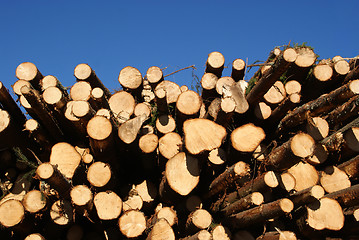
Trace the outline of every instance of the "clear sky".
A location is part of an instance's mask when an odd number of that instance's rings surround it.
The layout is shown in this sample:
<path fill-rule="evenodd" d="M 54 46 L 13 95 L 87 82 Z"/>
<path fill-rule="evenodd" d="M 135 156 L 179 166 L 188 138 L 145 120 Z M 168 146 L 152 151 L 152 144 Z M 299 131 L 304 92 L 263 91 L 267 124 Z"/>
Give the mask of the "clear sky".
<path fill-rule="evenodd" d="M 112 90 L 120 88 L 117 78 L 121 69 L 126 66 L 137 67 L 144 76 L 150 66 L 168 67 L 163 72 L 167 74 L 184 67 L 195 65 L 197 69 L 194 73 L 200 78 L 204 71 L 205 62 L 209 53 L 213 51 L 220 51 L 224 56 L 228 67 L 235 58 L 242 58 L 250 64 L 257 60 L 266 60 L 269 52 L 276 46 L 292 43 L 308 43 L 322 59 L 340 55 L 344 57 L 353 57 L 359 55 L 358 0 L 346 1 L 306 1 L 234 1 L 183 1 L 98 1 L 0 0 L 0 79 L 8 89 L 16 81 L 15 70 L 19 63 L 29 61 L 35 63 L 43 75 L 55 75 L 66 86 L 71 86 L 76 82 L 72 72 L 78 63 L 88 63 L 108 88 Z M 191 86 L 192 78 L 192 70 L 187 70 L 167 78 L 179 84 Z M 225 69 L 224 75 L 229 75 L 231 70 Z"/>

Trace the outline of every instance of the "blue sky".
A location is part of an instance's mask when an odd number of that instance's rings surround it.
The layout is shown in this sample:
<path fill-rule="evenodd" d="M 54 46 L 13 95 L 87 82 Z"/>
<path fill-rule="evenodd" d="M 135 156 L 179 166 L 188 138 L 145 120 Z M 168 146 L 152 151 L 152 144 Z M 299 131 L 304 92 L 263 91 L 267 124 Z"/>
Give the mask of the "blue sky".
<path fill-rule="evenodd" d="M 307 42 L 321 58 L 328 58 L 338 55 L 345 57 L 353 57 L 359 54 L 358 37 L 359 33 L 357 25 L 358 17 L 359 1 L 251 1 L 173 1 L 53 1 L 43 0 L 21 1 L 0 0 L 0 79 L 8 89 L 16 81 L 15 70 L 19 63 L 29 61 L 35 63 L 43 75 L 55 75 L 66 86 L 71 86 L 76 82 L 72 72 L 78 63 L 88 63 L 95 71 L 98 76 L 111 91 L 120 87 L 117 80 L 120 70 L 127 65 L 138 68 L 143 75 L 150 66 L 166 67 L 165 74 L 190 65 L 195 65 L 197 69 L 195 73 L 198 77 L 202 76 L 207 55 L 213 51 L 219 51 L 225 56 L 227 66 L 236 58 L 247 60 L 249 64 L 257 60 L 266 60 L 269 52 L 273 47 L 286 44 L 290 41 L 294 43 Z M 181 85 L 192 85 L 192 70 L 187 70 L 167 78 Z M 224 75 L 230 75 L 230 70 L 225 68 Z"/>

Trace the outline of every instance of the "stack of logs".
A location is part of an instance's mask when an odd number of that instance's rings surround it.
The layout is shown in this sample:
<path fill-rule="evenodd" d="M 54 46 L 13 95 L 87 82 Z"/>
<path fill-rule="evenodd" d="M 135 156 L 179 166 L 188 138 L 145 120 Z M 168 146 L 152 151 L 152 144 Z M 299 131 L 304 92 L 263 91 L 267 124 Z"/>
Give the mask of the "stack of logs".
<path fill-rule="evenodd" d="M 88 64 L 79 64 L 75 68 L 76 83 L 69 89 L 64 88 L 58 79 L 51 75 L 44 76 L 33 63 L 23 62 L 16 69 L 17 80 L 12 87 L 22 107 L 26 110 L 26 117 L 0 81 L 0 165 L 2 198 L 0 204 L 0 239 L 66 239 L 70 240 L 91 239 L 214 239 L 320 239 L 324 236 L 347 239 L 359 235 L 359 115 L 359 61 L 355 58 L 348 61 L 339 56 L 319 61 L 310 47 L 275 48 L 249 82 L 243 80 L 247 65 L 242 59 L 233 60 L 231 76 L 222 76 L 225 60 L 220 52 L 209 53 L 204 74 L 201 79 L 202 93 L 198 93 L 165 79 L 161 69 L 155 66 L 149 68 L 144 76 L 136 68 L 128 66 L 120 71 L 118 80 L 123 90 L 111 94 Z"/>

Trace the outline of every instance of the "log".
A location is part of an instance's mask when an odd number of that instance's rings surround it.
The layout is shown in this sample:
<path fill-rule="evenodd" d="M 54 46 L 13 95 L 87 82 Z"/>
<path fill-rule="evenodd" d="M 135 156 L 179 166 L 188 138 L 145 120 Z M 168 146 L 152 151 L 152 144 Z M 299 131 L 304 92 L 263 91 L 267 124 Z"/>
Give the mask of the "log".
<path fill-rule="evenodd" d="M 26 86 L 30 88 L 32 87 L 30 82 L 25 80 L 19 79 L 21 80 L 17 80 L 12 86 L 12 90 L 13 88 L 14 93 L 20 97 L 22 95 L 21 90 L 22 87 L 25 86 Z"/>
<path fill-rule="evenodd" d="M 74 101 L 72 108 L 72 111 L 75 116 L 76 117 L 80 119 L 84 125 L 87 125 L 88 121 L 93 117 L 95 113 L 93 109 L 91 107 L 89 103 L 89 102 L 80 100 L 82 101 Z"/>
<path fill-rule="evenodd" d="M 288 192 L 290 192 L 295 188 L 296 184 L 296 180 L 293 176 L 293 175 L 287 172 L 285 172 L 281 174 L 279 180 L 279 186 L 284 190 Z"/>
<path fill-rule="evenodd" d="M 332 199 L 323 196 L 320 200 L 307 205 L 307 214 L 305 218 L 298 221 L 303 221 L 305 226 L 315 230 L 324 230 L 322 229 L 334 230 L 336 231 L 341 229 L 344 225 L 344 215 L 341 207 L 338 202 Z"/>
<path fill-rule="evenodd" d="M 288 231 L 273 231 L 271 232 L 267 232 L 262 235 L 255 240 L 297 240 L 296 234 L 294 232 Z"/>
<path fill-rule="evenodd" d="M 71 179 L 73 176 L 75 171 L 79 165 L 81 161 L 81 156 L 76 150 L 73 146 L 68 143 L 64 142 L 59 142 L 53 146 L 51 150 L 50 161 L 49 161 L 52 165 L 56 166 L 60 173 L 64 175 L 67 179 Z"/>
<path fill-rule="evenodd" d="M 58 109 L 63 109 L 66 104 L 67 104 L 68 100 L 67 96 L 63 94 L 63 93 L 59 88 L 55 87 L 49 87 L 45 90 L 44 91 L 42 96 L 45 103 L 46 103 Z"/>
<path fill-rule="evenodd" d="M 231 141 L 232 147 L 236 150 L 240 152 L 253 152 L 259 145 L 264 139 L 266 135 L 265 134 L 264 130 L 262 128 L 258 127 L 251 123 L 240 126 L 231 133 Z"/>
<path fill-rule="evenodd" d="M 40 81 L 41 90 L 44 91 L 48 88 L 51 87 L 57 87 L 61 89 L 62 91 L 67 93 L 67 90 L 55 76 L 51 75 L 46 75 L 48 76 L 44 76 Z"/>
<path fill-rule="evenodd" d="M 216 90 L 219 95 L 223 95 L 223 90 L 224 86 L 228 86 L 231 87 L 235 85 L 236 85 L 236 83 L 233 78 L 229 77 L 222 77 L 218 79 L 216 83 Z"/>
<path fill-rule="evenodd" d="M 348 176 L 351 181 L 355 181 L 358 180 L 359 174 L 359 155 L 357 155 L 357 156 L 345 162 L 344 162 L 337 166 L 337 168 L 345 172 Z"/>
<path fill-rule="evenodd" d="M 303 162 L 299 162 L 299 163 L 295 165 L 288 169 L 288 173 L 289 173 L 295 178 L 296 182 L 295 188 L 293 188 L 297 191 L 300 191 L 307 188 L 311 187 L 317 184 L 319 180 L 319 175 L 316 169 L 311 165 L 307 163 Z"/>
<path fill-rule="evenodd" d="M 34 189 L 26 193 L 23 200 L 22 199 L 22 204 L 25 210 L 32 214 L 37 213 L 44 210 L 46 208 L 48 201 L 47 197 L 44 194 L 44 193 L 38 190 Z"/>
<path fill-rule="evenodd" d="M 47 162 L 40 164 L 37 168 L 36 173 L 38 177 L 42 180 L 46 181 L 50 186 L 58 192 L 60 196 L 66 199 L 69 199 L 70 197 L 71 184 L 70 183 L 60 171 L 53 165 Z"/>
<path fill-rule="evenodd" d="M 251 171 L 249 164 L 246 163 L 242 161 L 239 161 L 233 165 L 229 167 L 221 174 L 213 180 L 209 186 L 208 191 L 205 195 L 205 199 L 213 196 L 219 193 L 224 191 L 229 187 L 235 184 L 242 185 L 249 180 Z"/>
<path fill-rule="evenodd" d="M 110 109 L 110 108 L 107 97 L 106 96 L 104 92 L 101 88 L 96 87 L 91 90 L 91 100 L 93 100 L 89 102 L 91 102 L 93 106 L 92 107 L 97 110 L 102 109 Z"/>
<path fill-rule="evenodd" d="M 18 224 L 24 219 L 25 211 L 23 206 L 20 201 L 12 199 L 9 199 L 0 205 L 0 223 L 3 227 L 10 228 L 8 227 L 13 227 Z"/>
<path fill-rule="evenodd" d="M 39 83 L 43 76 L 36 66 L 33 63 L 29 62 L 24 62 L 17 66 L 16 71 L 16 77 L 19 79 L 25 80 L 31 82 L 31 83 L 34 87 L 36 90 L 40 90 Z"/>
<path fill-rule="evenodd" d="M 343 83 L 346 83 L 354 79 L 358 79 L 359 77 L 359 65 L 356 66 L 356 67 L 351 70 L 350 71 L 345 77 L 343 81 Z"/>
<path fill-rule="evenodd" d="M 176 124 L 177 126 L 175 119 L 170 115 L 162 115 L 158 117 L 156 121 L 156 128 L 158 132 L 162 134 L 166 134 L 172 132 L 176 129 Z"/>
<path fill-rule="evenodd" d="M 293 210 L 293 204 L 288 198 L 284 198 L 273 202 L 267 203 L 262 205 L 230 216 L 225 219 L 225 223 L 235 229 L 244 228 L 256 224 L 262 223 L 269 219 L 277 217 L 282 216 L 289 213 Z"/>
<path fill-rule="evenodd" d="M 70 190 L 71 201 L 73 205 L 80 213 L 80 214 L 84 214 L 91 211 L 93 206 L 93 194 L 90 188 L 85 185 L 76 185 Z"/>
<path fill-rule="evenodd" d="M 123 204 L 122 211 L 125 212 L 131 210 L 141 210 L 143 205 L 143 201 L 141 197 L 135 189 L 131 189 L 128 194 L 128 195 L 123 202 Z"/>
<path fill-rule="evenodd" d="M 47 240 L 39 233 L 34 233 L 29 235 L 24 239 L 27 240 Z"/>
<path fill-rule="evenodd" d="M 142 235 L 146 229 L 146 219 L 144 213 L 140 211 L 136 210 L 130 210 L 121 215 L 119 219 L 118 224 L 120 230 L 123 235 L 127 238 L 136 238 Z"/>
<path fill-rule="evenodd" d="M 344 207 L 348 207 L 355 206 L 359 204 L 359 184 L 355 184 L 357 185 L 352 185 L 351 187 L 334 192 L 330 193 L 325 195 L 326 198 L 330 198 L 335 200 L 338 201 L 339 204 Z"/>
<path fill-rule="evenodd" d="M 244 81 L 242 79 L 235 84 L 233 85 L 226 85 L 228 84 L 223 85 L 222 92 L 223 97 L 229 97 L 234 100 L 235 104 L 235 109 L 234 111 L 239 114 L 245 113 L 248 110 L 249 106 L 249 105 L 245 97 L 245 88 L 246 87 L 242 86 Z"/>
<path fill-rule="evenodd" d="M 185 145 L 188 152 L 195 155 L 205 151 L 210 151 L 216 148 L 220 147 L 226 135 L 226 131 L 225 128 L 207 119 L 202 119 L 196 118 L 198 119 L 190 119 L 185 121 L 183 125 L 183 130 L 185 138 Z"/>
<path fill-rule="evenodd" d="M 334 166 L 327 166 L 324 170 L 320 172 L 320 181 L 321 187 L 322 185 L 325 190 L 325 191 L 329 193 L 334 192 L 350 187 L 351 185 L 349 178 L 345 172 Z"/>
<path fill-rule="evenodd" d="M 157 148 L 159 141 L 157 135 L 153 134 L 147 134 L 140 137 L 139 142 L 139 147 L 142 152 L 146 154 L 148 154 L 154 152 Z"/>
<path fill-rule="evenodd" d="M 123 122 L 128 120 L 131 115 L 133 114 L 135 106 L 136 105 L 134 97 L 129 93 L 124 91 L 120 91 L 115 93 L 109 98 L 109 103 L 110 109 L 117 118 L 118 118 L 119 122 L 123 123 Z"/>
<path fill-rule="evenodd" d="M 285 88 L 285 92 L 289 95 L 296 93 L 300 93 L 302 88 L 301 84 L 298 81 L 294 80 L 289 80 L 291 81 L 286 82 L 284 86 Z"/>
<path fill-rule="evenodd" d="M 247 95 L 246 98 L 249 104 L 253 105 L 259 102 L 264 95 L 288 68 L 291 64 L 291 63 L 295 62 L 297 58 L 297 54 L 295 50 L 291 48 L 287 48 L 276 60 L 273 66 L 258 80 L 256 84 Z"/>
<path fill-rule="evenodd" d="M 136 117 L 127 121 L 120 126 L 118 130 L 118 135 L 119 137 L 124 143 L 129 144 L 133 142 L 136 139 L 137 135 L 141 128 L 143 124 L 147 119 L 148 118 L 144 113 L 143 115 Z"/>
<path fill-rule="evenodd" d="M 98 87 L 102 89 L 107 97 L 110 97 L 111 95 L 110 91 L 106 88 L 96 75 L 95 72 L 89 65 L 83 63 L 78 65 L 77 65 L 74 70 L 74 75 L 77 79 L 79 81 L 85 81 L 89 83 L 90 83 L 91 87 L 94 88 Z"/>
<path fill-rule="evenodd" d="M 299 133 L 280 146 L 273 149 L 264 162 L 268 167 L 279 170 L 284 170 L 289 168 L 300 161 L 302 159 L 312 155 L 313 151 L 314 153 L 315 142 L 311 136 L 307 134 L 303 133 Z"/>
<path fill-rule="evenodd" d="M 180 195 L 185 196 L 189 194 L 197 185 L 199 181 L 200 167 L 198 159 L 193 157 L 190 155 L 183 152 L 180 152 L 166 162 L 165 176 L 168 184 L 171 188 L 173 190 Z"/>
<path fill-rule="evenodd" d="M 208 56 L 206 63 L 206 67 L 205 72 L 207 73 L 211 73 L 215 74 L 219 79 L 221 77 L 224 66 L 224 64 L 225 60 L 223 55 L 219 52 L 211 52 Z"/>
<path fill-rule="evenodd" d="M 207 210 L 203 209 L 197 209 L 189 215 L 187 219 L 186 226 L 187 231 L 192 232 L 197 232 L 201 230 L 206 229 L 209 227 L 212 222 L 212 217 L 210 213 Z"/>
<path fill-rule="evenodd" d="M 308 120 L 306 126 L 306 131 L 315 141 L 319 141 L 327 137 L 329 133 L 329 127 L 328 122 L 324 119 L 320 117 L 314 117 L 312 118 L 308 118 Z"/>
<path fill-rule="evenodd" d="M 73 126 L 75 130 L 72 132 L 76 132 L 80 138 L 84 139 L 87 135 L 86 125 L 84 125 L 82 121 L 77 117 L 74 115 L 72 110 L 74 105 L 75 101 L 69 101 L 66 105 L 65 109 L 64 110 L 64 115 L 67 120 L 70 121 Z"/>
<path fill-rule="evenodd" d="M 213 166 L 218 166 L 224 164 L 227 160 L 227 155 L 226 151 L 222 148 L 218 148 L 211 150 L 208 155 L 208 159 L 209 163 Z"/>
<path fill-rule="evenodd" d="M 230 231 L 227 227 L 221 225 L 217 225 L 211 230 L 212 238 L 214 240 L 230 240 L 232 235 Z"/>
<path fill-rule="evenodd" d="M 227 206 L 220 211 L 222 215 L 228 216 L 248 209 L 253 207 L 261 205 L 264 201 L 264 198 L 262 194 L 258 192 L 254 192 L 250 194 L 244 197 L 243 197 Z"/>
<path fill-rule="evenodd" d="M 269 88 L 267 92 L 264 94 L 263 98 L 268 104 L 273 106 L 274 105 L 278 104 L 284 100 L 286 96 L 287 93 L 286 93 L 284 85 L 281 81 L 276 81 L 273 85 L 273 86 Z"/>
<path fill-rule="evenodd" d="M 69 201 L 60 199 L 62 200 L 58 200 L 52 204 L 50 211 L 50 216 L 53 222 L 59 225 L 66 225 L 70 224 L 73 220 L 73 211 L 71 203 Z"/>
<path fill-rule="evenodd" d="M 357 95 L 348 100 L 348 101 L 339 106 L 330 112 L 325 116 L 325 119 L 331 127 L 332 128 L 335 126 L 341 126 L 348 120 L 354 117 L 358 114 L 359 108 L 359 96 Z"/>
<path fill-rule="evenodd" d="M 77 82 L 71 87 L 70 92 L 70 96 L 73 101 L 87 101 L 91 98 L 91 94 L 92 88 L 90 84 L 86 81 L 81 81 Z"/>
<path fill-rule="evenodd" d="M 163 72 L 162 71 L 159 67 L 155 66 L 149 67 L 146 73 L 146 77 L 148 81 L 151 85 L 155 87 L 157 84 L 164 80 Z"/>
<path fill-rule="evenodd" d="M 202 100 L 205 104 L 208 107 L 211 101 L 218 96 L 218 93 L 216 91 L 216 84 L 218 80 L 218 78 L 215 74 L 211 73 L 206 73 L 201 77 L 202 95 L 201 93 Z"/>
<path fill-rule="evenodd" d="M 146 239 L 147 240 L 175 240 L 175 235 L 173 230 L 169 224 L 168 224 L 167 220 L 163 219 L 159 219 L 153 226 L 151 230 Z"/>
<path fill-rule="evenodd" d="M 272 112 L 272 110 L 270 106 L 269 106 L 264 102 L 260 102 L 254 106 L 254 115 L 255 115 L 257 119 L 262 120 L 262 121 L 267 119 L 271 116 Z"/>
<path fill-rule="evenodd" d="M 315 165 L 319 165 L 325 162 L 328 158 L 328 153 L 327 148 L 323 145 L 319 143 L 317 143 L 316 142 L 314 151 L 312 155 L 313 156 L 308 157 L 306 160 L 308 163 L 315 166 Z"/>
<path fill-rule="evenodd" d="M 350 71 L 350 67 L 349 63 L 345 60 L 342 58 L 340 57 L 336 59 L 334 57 L 332 60 L 334 64 L 333 63 L 333 67 L 335 71 L 338 75 L 346 75 Z"/>
<path fill-rule="evenodd" d="M 200 230 L 200 231 L 193 235 L 185 237 L 186 238 L 182 238 L 179 240 L 212 240 L 212 236 L 211 233 L 210 233 L 206 230 Z"/>
<path fill-rule="evenodd" d="M 293 203 L 296 208 L 300 206 L 304 205 L 317 201 L 324 196 L 325 192 L 323 188 L 319 185 L 315 185 L 310 187 L 294 193 L 289 196 L 289 198 Z"/>
<path fill-rule="evenodd" d="M 135 186 L 135 189 L 140 197 L 142 198 L 143 202 L 143 208 L 144 210 L 148 209 L 153 205 L 158 194 L 158 191 L 156 186 L 151 182 L 147 180 L 145 180 L 139 184 Z"/>
<path fill-rule="evenodd" d="M 246 63 L 242 59 L 238 58 L 239 59 L 235 59 L 232 63 L 232 70 L 231 77 L 237 82 L 244 79 Z"/>
<path fill-rule="evenodd" d="M 132 91 L 138 88 L 142 85 L 142 76 L 139 70 L 133 67 L 129 66 L 127 66 L 120 71 L 118 78 L 119 83 L 120 83 L 123 88 Z"/>
<path fill-rule="evenodd" d="M 109 164 L 102 162 L 97 161 L 90 165 L 87 172 L 87 179 L 89 183 L 93 186 L 98 188 L 106 186 L 109 182 L 112 176 L 111 168 Z"/>
<path fill-rule="evenodd" d="M 311 116 L 319 116 L 320 114 L 324 114 L 329 112 L 339 105 L 346 101 L 355 95 L 359 93 L 359 80 L 355 80 L 346 84 L 339 88 L 338 88 L 327 94 L 325 94 L 316 99 L 309 102 L 297 108 L 293 111 L 288 114 L 281 120 L 277 131 L 282 132 L 290 128 L 292 128 L 302 123 L 306 120 L 308 115 Z"/>
<path fill-rule="evenodd" d="M 102 220 L 112 220 L 117 218 L 120 216 L 122 209 L 122 201 L 120 197 L 114 192 L 110 191 L 105 191 L 107 192 L 98 192 L 94 197 L 94 203 L 98 217 Z"/>
<path fill-rule="evenodd" d="M 181 137 L 178 133 L 172 132 L 165 134 L 164 136 L 159 139 L 158 147 L 159 151 L 160 154 L 167 159 L 169 159 L 173 157 L 182 150 L 182 148 L 183 142 Z"/>
<path fill-rule="evenodd" d="M 158 91 L 163 91 L 165 92 L 166 100 L 167 104 L 169 104 L 177 102 L 177 100 L 180 94 L 182 93 L 180 87 L 175 83 L 170 81 L 164 80 L 156 86 L 155 91 L 156 96 Z M 163 90 L 160 90 L 161 89 Z"/>
<path fill-rule="evenodd" d="M 182 121 L 190 117 L 194 117 L 198 116 L 199 111 L 202 104 L 202 102 L 201 98 L 198 93 L 195 92 L 191 90 L 189 90 L 180 94 L 177 100 L 176 104 L 176 108 L 178 111 L 178 113 L 182 115 Z M 179 118 L 178 115 L 177 118 Z"/>
<path fill-rule="evenodd" d="M 160 219 L 164 219 L 167 220 L 168 224 L 172 227 L 176 224 L 178 223 L 177 213 L 176 212 L 173 208 L 169 207 L 162 207 L 162 204 L 158 204 L 161 206 L 157 206 L 155 210 L 155 214 L 153 217 L 151 222 L 154 224 Z"/>
<path fill-rule="evenodd" d="M 19 123 L 20 125 L 24 125 L 26 120 L 26 119 L 25 115 L 21 112 L 21 110 L 14 100 L 13 99 L 8 91 L 1 81 L 0 83 L 0 102 L 3 108 L 4 109 L 13 117 L 15 121 Z"/>
<path fill-rule="evenodd" d="M 142 103 L 140 103 L 136 104 L 135 108 L 134 109 L 134 114 L 136 117 L 141 115 L 143 114 L 147 116 L 145 117 L 150 117 L 151 113 L 151 106 L 148 104 L 144 102 Z"/>

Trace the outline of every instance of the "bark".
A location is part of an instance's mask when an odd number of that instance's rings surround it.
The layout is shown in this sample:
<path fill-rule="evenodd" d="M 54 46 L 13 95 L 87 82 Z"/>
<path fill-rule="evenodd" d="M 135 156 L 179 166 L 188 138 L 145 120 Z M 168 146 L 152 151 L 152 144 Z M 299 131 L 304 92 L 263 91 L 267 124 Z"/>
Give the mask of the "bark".
<path fill-rule="evenodd" d="M 216 75 L 219 79 L 221 77 L 224 66 L 224 64 L 225 60 L 223 55 L 219 52 L 211 52 L 208 56 L 206 64 L 206 67 L 205 72 L 208 73 L 212 73 Z"/>
<path fill-rule="evenodd" d="M 330 198 L 335 200 L 343 207 L 348 207 L 355 206 L 359 204 L 359 184 L 357 184 L 350 187 L 334 192 L 330 193 L 325 195 L 326 198 Z"/>
<path fill-rule="evenodd" d="M 281 133 L 302 123 L 306 120 L 308 116 L 313 116 L 311 117 L 322 115 L 329 112 L 339 105 L 346 101 L 352 97 L 359 93 L 359 81 L 355 80 L 338 88 L 327 94 L 325 94 L 316 99 L 309 102 L 297 108 L 293 111 L 286 115 L 280 122 L 277 131 Z"/>
<path fill-rule="evenodd" d="M 297 58 L 297 54 L 294 49 L 288 48 L 276 59 L 274 64 L 270 70 L 266 71 L 263 75 L 257 82 L 255 86 L 254 86 L 246 97 L 247 100 L 250 105 L 253 105 L 259 102 L 264 95 L 272 86 L 279 78 Z"/>
<path fill-rule="evenodd" d="M 293 203 L 288 199 L 284 198 L 273 202 L 267 203 L 257 207 L 232 215 L 226 218 L 225 221 L 228 225 L 235 229 L 248 227 L 257 224 L 265 222 L 267 220 L 277 217 L 282 216 L 289 213 L 293 210 Z"/>
<path fill-rule="evenodd" d="M 357 156 L 345 162 L 344 162 L 337 166 L 337 168 L 345 172 L 348 176 L 351 181 L 355 181 L 358 180 L 359 176 L 359 155 L 357 155 Z"/>
<path fill-rule="evenodd" d="M 359 65 L 356 66 L 356 67 L 351 70 L 350 71 L 345 77 L 343 81 L 343 83 L 346 83 L 352 80 L 357 79 L 359 78 Z"/>
<path fill-rule="evenodd" d="M 303 205 L 309 204 L 309 203 L 317 201 L 324 196 L 325 192 L 323 188 L 319 185 L 315 185 L 310 187 L 294 193 L 289 196 L 289 198 L 293 203 L 296 208 Z"/>
<path fill-rule="evenodd" d="M 108 104 L 108 99 L 105 94 L 103 90 L 100 88 L 96 87 L 91 90 L 91 100 L 92 106 L 95 110 L 104 109 L 110 109 L 109 102 Z"/>
<path fill-rule="evenodd" d="M 219 193 L 224 191 L 229 187 L 235 184 L 243 185 L 243 184 L 249 180 L 251 171 L 250 168 L 249 164 L 248 164 L 244 162 L 240 161 L 229 167 L 221 174 L 216 178 L 215 178 L 209 186 L 209 191 L 205 194 L 205 198 L 208 198 L 213 196 Z"/>
<path fill-rule="evenodd" d="M 289 168 L 300 161 L 300 160 L 309 156 L 314 152 L 315 142 L 310 135 L 303 133 L 299 133 L 280 146 L 273 149 L 271 153 L 266 157 L 265 163 L 268 167 L 279 170 L 284 170 Z"/>
<path fill-rule="evenodd" d="M 319 141 L 323 139 L 328 136 L 329 132 L 329 126 L 326 120 L 320 117 L 315 117 L 311 118 L 308 118 L 308 121 L 306 125 L 306 130 L 309 135 L 316 141 Z"/>
<path fill-rule="evenodd" d="M 317 165 L 324 163 L 328 158 L 328 154 L 329 154 L 326 147 L 323 145 L 319 143 L 317 143 L 315 144 L 315 148 L 313 154 L 313 155 L 307 158 L 306 161 L 314 166 Z"/>
<path fill-rule="evenodd" d="M 254 192 L 232 203 L 226 207 L 221 210 L 221 213 L 226 216 L 230 216 L 231 215 L 248 209 L 253 207 L 261 205 L 264 202 L 264 198 L 262 194 L 258 192 Z"/>
<path fill-rule="evenodd" d="M 330 112 L 325 116 L 325 120 L 326 120 L 332 129 L 335 126 L 341 126 L 348 120 L 354 117 L 358 114 L 359 110 L 359 96 L 355 96 L 351 98 L 346 102 L 340 106 L 339 106 Z"/>
<path fill-rule="evenodd" d="M 78 81 L 85 81 L 89 83 L 90 83 L 91 87 L 94 88 L 98 87 L 102 89 L 103 90 L 105 95 L 109 98 L 111 95 L 110 91 L 107 89 L 96 75 L 95 72 L 89 65 L 85 64 L 80 64 L 76 66 L 74 70 L 74 74 Z"/>
<path fill-rule="evenodd" d="M 259 102 L 259 103 L 255 105 L 254 110 L 254 114 L 257 119 L 262 121 L 267 119 L 271 116 L 272 112 L 272 110 L 270 106 L 269 106 L 264 102 Z"/>

